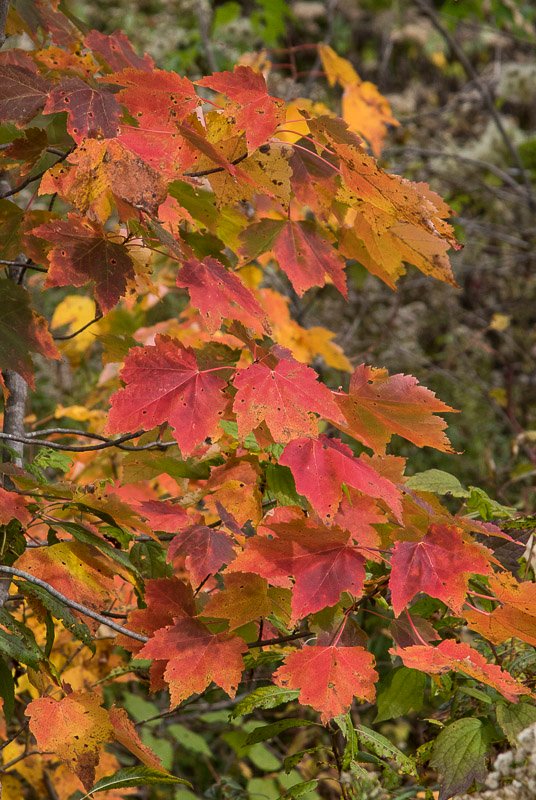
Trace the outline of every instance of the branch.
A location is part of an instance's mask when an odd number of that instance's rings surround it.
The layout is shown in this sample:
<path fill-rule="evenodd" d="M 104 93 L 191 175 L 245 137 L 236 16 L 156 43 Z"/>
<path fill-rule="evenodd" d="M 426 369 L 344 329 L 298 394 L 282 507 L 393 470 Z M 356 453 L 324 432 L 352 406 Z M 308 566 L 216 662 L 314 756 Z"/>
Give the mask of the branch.
<path fill-rule="evenodd" d="M 10 2 L 10 0 L 0 0 L 0 47 L 2 47 L 5 42 L 7 37 L 5 32 Z"/>
<path fill-rule="evenodd" d="M 8 198 L 16 194 L 24 189 L 31 183 L 40 180 L 48 170 L 65 160 L 74 148 L 72 148 L 65 153 L 61 153 L 60 157 L 50 166 L 33 176 L 30 175 L 16 186 L 0 194 L 0 199 Z M 54 151 L 57 153 L 60 151 Z"/>
<path fill-rule="evenodd" d="M 23 571 L 16 568 L 0 565 L 0 573 L 17 577 L 42 588 L 47 591 L 50 595 L 70 608 L 103 624 L 119 633 L 136 640 L 146 643 L 149 639 L 145 636 L 135 632 L 115 622 L 108 617 L 93 610 L 67 597 L 55 589 L 51 585 L 29 573 Z"/>
<path fill-rule="evenodd" d="M 19 268 L 29 269 L 40 272 L 46 273 L 48 270 L 40 266 L 35 265 L 29 260 L 25 262 L 8 260 L 4 259 L 0 259 L 0 265 L 5 266 Z"/>
<path fill-rule="evenodd" d="M 295 640 L 300 639 L 308 638 L 314 635 L 310 631 L 299 633 L 295 633 L 285 636 L 264 640 L 254 642 L 248 644 L 248 649 L 257 648 L 272 645 L 280 644 Z"/>
<path fill-rule="evenodd" d="M 83 431 L 77 431 L 76 435 L 84 436 L 101 440 L 101 444 L 93 445 L 70 445 L 34 438 L 28 435 L 24 436 L 0 433 L 0 438 L 9 441 L 17 442 L 28 445 L 44 446 L 54 450 L 70 452 L 87 452 L 101 450 L 111 447 L 129 451 L 141 451 L 155 449 L 166 449 L 169 447 L 176 446 L 178 442 L 164 442 L 157 440 L 138 446 L 128 446 L 123 443 L 142 435 L 145 431 L 138 431 L 134 433 L 124 435 L 115 439 L 111 439 L 95 434 L 89 434 Z M 70 435 L 75 435 L 74 432 Z"/>
<path fill-rule="evenodd" d="M 225 171 L 226 171 L 224 167 L 217 167 L 213 168 L 195 172 L 187 172 L 183 173 L 183 176 L 190 177 L 202 177 Z M 249 154 L 247 152 L 230 162 L 233 166 L 238 164 L 247 158 Z"/>
<path fill-rule="evenodd" d="M 414 0 L 417 6 L 425 16 L 427 16 L 433 26 L 444 39 L 462 66 L 467 75 L 475 84 L 511 157 L 516 165 L 522 178 L 529 207 L 533 211 L 536 207 L 536 202 L 533 195 L 530 181 L 519 155 L 518 151 L 508 135 L 494 104 L 493 98 L 486 84 L 482 80 L 463 50 L 451 33 L 443 26 L 437 13 L 427 0 Z"/>

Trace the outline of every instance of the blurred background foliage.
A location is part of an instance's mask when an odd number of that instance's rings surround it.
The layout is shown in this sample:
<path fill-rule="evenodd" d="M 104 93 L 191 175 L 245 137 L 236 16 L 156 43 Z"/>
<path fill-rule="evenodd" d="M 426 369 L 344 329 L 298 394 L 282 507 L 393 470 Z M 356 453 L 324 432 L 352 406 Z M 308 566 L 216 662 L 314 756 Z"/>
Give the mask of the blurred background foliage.
<path fill-rule="evenodd" d="M 196 77 L 209 71 L 228 69 L 252 52 L 262 52 L 273 67 L 270 73 L 271 91 L 288 99 L 304 95 L 320 102 L 337 91 L 318 78 L 320 65 L 314 50 L 303 46 L 324 41 L 352 62 L 362 79 L 374 82 L 391 103 L 400 127 L 392 129 L 381 156 L 384 167 L 427 182 L 451 204 L 463 250 L 451 256 L 459 288 L 443 285 L 410 270 L 395 293 L 355 264 L 350 267 L 351 301 L 348 305 L 330 287 L 308 294 L 298 316 L 302 326 L 324 325 L 334 330 L 353 363 L 365 362 L 412 374 L 463 413 L 450 418 L 450 435 L 462 458 L 430 451 L 410 452 L 413 471 L 436 467 L 455 473 L 463 483 L 481 485 L 491 496 L 528 514 L 535 510 L 533 486 L 536 462 L 536 334 L 535 208 L 536 182 L 536 6 L 527 0 L 445 0 L 428 7 L 420 0 L 257 0 L 217 2 L 198 0 L 69 0 L 68 8 L 89 26 L 107 32 L 123 28 L 138 49 L 150 51 L 160 66 Z"/>

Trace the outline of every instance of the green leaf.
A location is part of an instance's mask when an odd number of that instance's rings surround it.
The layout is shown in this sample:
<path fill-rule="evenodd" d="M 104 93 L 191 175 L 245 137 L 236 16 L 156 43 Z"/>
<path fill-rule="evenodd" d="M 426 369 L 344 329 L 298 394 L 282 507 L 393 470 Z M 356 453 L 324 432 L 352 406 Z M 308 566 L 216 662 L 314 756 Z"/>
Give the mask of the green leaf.
<path fill-rule="evenodd" d="M 341 715 L 335 718 L 335 721 L 339 727 L 345 739 L 345 746 L 342 758 L 342 766 L 343 770 L 347 770 L 354 759 L 358 750 L 358 739 L 351 716 L 348 712 L 347 714 Z"/>
<path fill-rule="evenodd" d="M 426 675 L 419 671 L 402 667 L 390 673 L 386 682 L 380 688 L 377 699 L 378 712 L 374 720 L 375 723 L 403 716 L 412 711 L 418 711 L 422 708 L 424 701 L 424 694 L 426 683 Z"/>
<path fill-rule="evenodd" d="M 167 730 L 172 737 L 182 746 L 188 750 L 197 754 L 206 756 L 210 758 L 212 753 L 204 737 L 180 724 L 176 723 L 169 726 Z"/>
<path fill-rule="evenodd" d="M 246 744 L 250 745 L 270 739 L 291 728 L 310 726 L 318 726 L 318 723 L 305 719 L 283 719 L 276 722 L 263 726 L 257 728 L 249 734 L 246 740 Z"/>
<path fill-rule="evenodd" d="M 316 789 L 318 785 L 318 780 L 311 780 L 296 784 L 293 786 L 280 796 L 279 800 L 290 800 L 293 798 L 299 798 Z"/>
<path fill-rule="evenodd" d="M 135 767 L 123 768 L 112 775 L 104 777 L 95 783 L 91 790 L 80 799 L 86 800 L 91 794 L 112 789 L 118 789 L 159 784 L 182 784 L 192 788 L 191 784 L 184 779 L 176 777 L 161 771 L 143 766 L 137 766 Z"/>
<path fill-rule="evenodd" d="M 271 685 L 271 686 L 260 687 L 255 690 L 249 695 L 238 702 L 231 713 L 231 717 L 234 718 L 247 714 L 258 708 L 266 709 L 273 708 L 295 699 L 299 696 L 299 691 L 286 689 Z"/>
<path fill-rule="evenodd" d="M 474 780 L 483 780 L 487 774 L 485 756 L 491 739 L 489 730 L 478 718 L 464 718 L 456 721 L 442 730 L 434 743 L 430 765 L 438 771 L 443 778 L 440 787 L 439 800 L 446 800 L 456 794 L 464 792 L 470 787 Z"/>
<path fill-rule="evenodd" d="M 286 773 L 290 772 L 298 765 L 305 755 L 309 755 L 316 753 L 325 752 L 325 745 L 318 745 L 313 747 L 302 750 L 286 757 L 283 762 L 283 767 Z"/>
<path fill-rule="evenodd" d="M 239 441 L 238 428 L 236 421 L 232 420 L 220 420 L 219 423 L 226 434 Z M 245 438 L 243 442 L 244 446 L 249 450 L 255 452 L 259 452 L 260 450 L 258 443 L 253 433 L 249 433 Z"/>
<path fill-rule="evenodd" d="M 66 606 L 54 597 L 49 594 L 44 588 L 27 582 L 20 582 L 19 587 L 24 594 L 36 599 L 55 618 L 61 620 L 65 627 L 80 641 L 87 646 L 94 652 L 95 646 L 91 632 L 85 623 L 78 620 Z"/>
<path fill-rule="evenodd" d="M 76 523 L 69 522 L 63 521 L 57 523 L 58 527 L 62 528 L 72 535 L 77 541 L 94 546 L 106 555 L 112 560 L 119 564 L 138 577 L 140 577 L 139 573 L 135 565 L 131 562 L 129 554 L 112 546 L 83 526 Z M 96 515 L 103 516 L 102 512 L 87 507 L 83 507 L 87 510 Z M 81 503 L 76 505 L 82 506 Z"/>
<path fill-rule="evenodd" d="M 499 703 L 496 709 L 497 721 L 503 731 L 508 739 L 509 743 L 514 747 L 517 743 L 517 738 L 520 732 L 530 725 L 536 722 L 536 708 L 531 702 L 520 702 L 516 704 Z"/>
<path fill-rule="evenodd" d="M 477 514 L 482 519 L 486 521 L 491 521 L 498 518 L 509 519 L 513 517 L 516 513 L 516 509 L 512 507 L 507 507 L 490 498 L 483 490 L 473 486 L 469 486 L 470 494 L 466 506 L 468 514 Z"/>
<path fill-rule="evenodd" d="M 166 562 L 166 553 L 162 545 L 153 541 L 148 542 L 138 542 L 134 544 L 130 552 L 130 558 L 132 563 L 144 578 L 153 579 L 171 576 L 173 571 L 171 565 Z"/>
<path fill-rule="evenodd" d="M 14 709 L 15 699 L 14 682 L 12 672 L 4 659 L 0 658 L 0 696 L 3 700 L 3 708 L 2 710 L 7 722 L 10 722 Z"/>
<path fill-rule="evenodd" d="M 11 616 L 3 607 L 0 611 L 0 625 L 8 629 L 12 633 L 9 633 L 0 629 L 0 652 L 18 661 L 33 667 L 37 667 L 40 661 L 44 660 L 44 654 L 39 647 L 31 630 L 22 623 Z"/>
<path fill-rule="evenodd" d="M 44 470 L 48 468 L 64 473 L 69 469 L 74 460 L 68 455 L 46 447 L 42 447 L 32 461 L 28 466 L 28 471 L 36 477 L 39 482 L 48 482 Z"/>
<path fill-rule="evenodd" d="M 407 480 L 405 485 L 409 488 L 419 491 L 429 492 L 440 495 L 450 495 L 456 497 L 466 498 L 470 496 L 470 492 L 465 489 L 457 478 L 449 473 L 436 469 L 430 469 L 414 475 Z"/>
<path fill-rule="evenodd" d="M 297 493 L 293 476 L 291 471 L 288 467 L 277 464 L 268 463 L 265 470 L 267 499 L 272 500 L 277 500 L 280 505 L 303 505 L 304 499 Z"/>
<path fill-rule="evenodd" d="M 385 737 L 369 728 L 362 725 L 357 725 L 356 730 L 360 744 L 365 746 L 373 753 L 379 757 L 388 759 L 394 761 L 397 765 L 403 774 L 417 775 L 414 760 L 405 755 Z"/>

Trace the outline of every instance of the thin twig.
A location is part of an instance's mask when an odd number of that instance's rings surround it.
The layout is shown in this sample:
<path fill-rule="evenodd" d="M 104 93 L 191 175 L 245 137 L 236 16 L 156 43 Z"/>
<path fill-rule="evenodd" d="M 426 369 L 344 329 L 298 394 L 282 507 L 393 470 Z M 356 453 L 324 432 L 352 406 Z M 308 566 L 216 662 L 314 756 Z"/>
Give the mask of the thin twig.
<path fill-rule="evenodd" d="M 430 21 L 433 26 L 444 39 L 460 63 L 469 78 L 473 80 L 490 114 L 501 137 L 522 178 L 529 207 L 533 211 L 536 207 L 536 203 L 534 198 L 530 181 L 522 162 L 517 149 L 508 135 L 494 103 L 493 98 L 487 86 L 482 80 L 463 50 L 456 40 L 444 26 L 435 10 L 427 0 L 415 0 L 415 4 Z"/>
<path fill-rule="evenodd" d="M 72 333 L 64 335 L 58 335 L 51 337 L 57 341 L 63 341 L 72 339 L 101 319 L 103 315 L 100 313 L 95 316 L 94 318 Z"/>
<path fill-rule="evenodd" d="M 51 585 L 27 572 L 11 567 L 0 565 L 0 572 L 9 575 L 20 578 L 44 589 L 53 597 L 61 602 L 65 605 L 87 616 L 128 637 L 145 643 L 149 641 L 148 637 L 142 635 L 114 622 L 109 618 L 67 597 L 58 591 Z"/>
<path fill-rule="evenodd" d="M 182 176 L 189 177 L 194 177 L 194 178 L 207 176 L 225 171 L 226 171 L 226 167 L 216 167 L 208 169 L 195 172 L 184 172 Z M 248 157 L 249 153 L 246 152 L 229 163 L 234 166 L 240 163 Z"/>
<path fill-rule="evenodd" d="M 72 148 L 68 152 L 64 153 L 49 167 L 41 171 L 34 176 L 30 175 L 16 186 L 0 194 L 0 199 L 6 199 L 20 192 L 30 184 L 41 179 L 49 169 L 64 161 L 72 151 Z"/>
<path fill-rule="evenodd" d="M 307 632 L 295 633 L 285 636 L 260 641 L 256 641 L 248 644 L 248 648 L 252 649 L 256 648 L 284 643 L 300 639 L 308 638 L 315 635 L 308 631 Z"/>
<path fill-rule="evenodd" d="M 8 260 L 4 259 L 0 259 L 0 265 L 10 267 L 30 269 L 36 271 L 45 273 L 49 270 L 40 266 L 35 265 L 30 261 L 25 262 Z"/>

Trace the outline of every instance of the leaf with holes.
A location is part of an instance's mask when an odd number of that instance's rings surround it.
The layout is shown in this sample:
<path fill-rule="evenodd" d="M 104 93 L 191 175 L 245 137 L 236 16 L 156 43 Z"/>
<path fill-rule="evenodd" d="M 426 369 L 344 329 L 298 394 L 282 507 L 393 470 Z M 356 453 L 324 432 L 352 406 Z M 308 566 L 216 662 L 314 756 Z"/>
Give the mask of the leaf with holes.
<path fill-rule="evenodd" d="M 195 525 L 180 533 L 174 537 L 169 546 L 167 555 L 168 561 L 172 562 L 179 556 L 185 557 L 185 566 L 190 575 L 191 582 L 194 587 L 199 586 L 209 575 L 214 574 L 225 564 L 229 564 L 233 559 L 235 554 L 231 538 L 223 531 L 201 525 Z"/>
<path fill-rule="evenodd" d="M 78 144 L 85 138 L 112 138 L 117 135 L 119 128 L 118 124 L 121 113 L 121 109 L 114 94 L 109 91 L 93 88 L 76 76 L 62 81 L 50 91 L 43 113 L 50 114 L 61 112 L 67 112 L 67 130 Z"/>
<path fill-rule="evenodd" d="M 195 259 L 187 260 L 177 276 L 177 285 L 188 290 L 192 305 L 199 309 L 209 332 L 213 333 L 220 328 L 224 319 L 238 320 L 262 337 L 268 330 L 264 312 L 252 293 L 245 287 L 238 276 L 227 269 L 215 258 L 207 257 L 202 261 Z"/>
<path fill-rule="evenodd" d="M 242 438 L 265 422 L 275 442 L 288 442 L 297 437 L 307 435 L 316 436 L 317 428 L 317 415 L 329 418 L 335 409 L 335 418 L 342 419 L 333 399 L 332 394 L 326 386 L 318 382 L 316 373 L 310 368 L 296 361 L 288 355 L 288 351 L 275 347 L 270 354 L 237 373 L 234 379 L 234 385 L 237 390 L 233 406 L 237 419 L 239 434 Z"/>
<path fill-rule="evenodd" d="M 95 286 L 95 298 L 104 312 L 109 311 L 126 292 L 128 282 L 134 278 L 134 263 L 125 246 L 111 238 L 102 227 L 74 214 L 69 214 L 66 220 L 55 220 L 35 228 L 32 234 L 52 243 L 53 247 L 48 256 L 50 266 L 47 276 L 47 287 L 70 285 L 80 287 L 92 282 Z"/>

